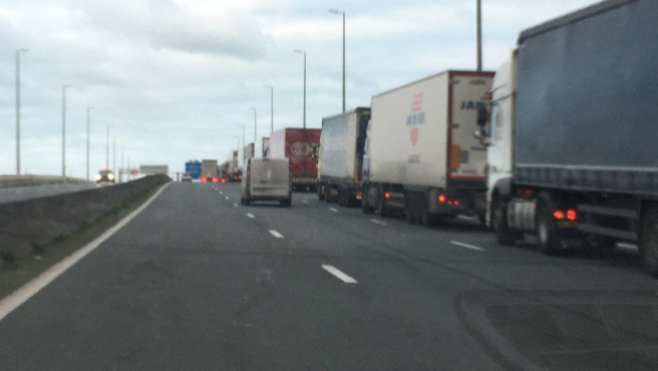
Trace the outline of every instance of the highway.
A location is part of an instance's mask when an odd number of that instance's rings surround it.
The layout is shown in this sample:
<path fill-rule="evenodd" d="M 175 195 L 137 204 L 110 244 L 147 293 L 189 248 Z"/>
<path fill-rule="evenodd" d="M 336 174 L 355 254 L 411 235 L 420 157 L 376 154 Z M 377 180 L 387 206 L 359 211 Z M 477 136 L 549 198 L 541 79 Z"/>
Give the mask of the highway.
<path fill-rule="evenodd" d="M 95 183 L 90 182 L 88 183 L 51 184 L 45 185 L 41 185 L 17 187 L 5 188 L 0 189 L 0 204 L 36 198 L 52 196 L 92 189 L 103 186 Z"/>
<path fill-rule="evenodd" d="M 0 370 L 600 370 L 655 370 L 658 360 L 658 301 L 656 281 L 644 273 L 635 252 L 622 250 L 606 256 L 576 251 L 553 257 L 542 256 L 529 242 L 512 247 L 496 246 L 493 235 L 467 220 L 427 229 L 395 218 L 381 219 L 355 209 L 319 202 L 315 194 L 295 193 L 291 209 L 269 205 L 241 206 L 238 184 L 172 183 L 138 216 L 56 280 L 0 321 Z"/>

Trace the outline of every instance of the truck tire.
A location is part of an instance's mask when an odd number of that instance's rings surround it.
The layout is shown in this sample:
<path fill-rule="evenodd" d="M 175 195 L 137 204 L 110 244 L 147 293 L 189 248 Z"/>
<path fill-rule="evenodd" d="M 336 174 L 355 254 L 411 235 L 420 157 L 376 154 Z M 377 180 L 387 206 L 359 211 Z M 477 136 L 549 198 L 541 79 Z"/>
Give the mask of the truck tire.
<path fill-rule="evenodd" d="M 643 215 L 640 225 L 640 234 L 639 249 L 646 271 L 652 276 L 658 278 L 658 205 L 652 203 L 647 205 L 647 208 Z"/>
<path fill-rule="evenodd" d="M 505 211 L 504 207 L 501 203 L 500 200 L 496 200 L 493 205 L 492 220 L 492 227 L 495 233 L 497 243 L 501 245 L 508 246 L 512 246 L 515 242 L 515 234 L 509 229 L 507 225 Z"/>
<path fill-rule="evenodd" d="M 538 250 L 546 255 L 554 255 L 560 250 L 560 237 L 557 235 L 555 222 L 553 219 L 553 213 L 556 208 L 550 196 L 546 193 L 541 193 L 538 198 L 536 227 Z"/>
<path fill-rule="evenodd" d="M 319 185 L 317 188 L 318 199 L 321 201 L 324 201 L 325 199 L 324 188 L 326 187 L 323 185 Z"/>
<path fill-rule="evenodd" d="M 362 189 L 362 197 L 361 202 L 362 212 L 366 214 L 371 214 L 374 212 L 373 208 L 369 206 L 367 196 L 368 190 L 367 186 Z"/>
<path fill-rule="evenodd" d="M 244 203 L 244 204 L 248 206 L 251 205 L 252 201 L 248 198 L 245 198 Z"/>
<path fill-rule="evenodd" d="M 385 193 L 382 186 L 380 186 L 377 193 L 378 198 L 377 203 L 377 205 L 375 209 L 375 214 L 384 219 L 387 215 L 387 211 L 385 206 L 384 195 Z"/>
<path fill-rule="evenodd" d="M 427 228 L 430 228 L 436 225 L 436 219 L 434 215 L 428 211 L 424 211 L 421 216 L 420 221 L 423 226 Z"/>

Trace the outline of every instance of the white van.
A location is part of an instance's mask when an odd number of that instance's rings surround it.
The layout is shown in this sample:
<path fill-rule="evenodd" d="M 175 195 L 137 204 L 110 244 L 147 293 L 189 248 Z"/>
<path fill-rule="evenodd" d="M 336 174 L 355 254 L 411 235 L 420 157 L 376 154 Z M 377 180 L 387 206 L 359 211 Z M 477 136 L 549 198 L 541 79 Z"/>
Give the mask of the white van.
<path fill-rule="evenodd" d="M 290 207 L 292 200 L 292 165 L 289 159 L 255 158 L 249 158 L 246 162 L 241 184 L 241 203 L 248 205 L 255 201 L 279 201 L 281 206 Z"/>

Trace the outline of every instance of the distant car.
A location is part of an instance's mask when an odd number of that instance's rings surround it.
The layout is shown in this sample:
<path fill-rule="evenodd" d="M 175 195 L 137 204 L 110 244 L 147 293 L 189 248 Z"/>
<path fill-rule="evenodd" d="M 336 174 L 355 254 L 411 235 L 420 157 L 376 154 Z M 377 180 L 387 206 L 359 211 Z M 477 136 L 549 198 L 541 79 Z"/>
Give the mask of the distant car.
<path fill-rule="evenodd" d="M 248 158 L 245 167 L 245 172 L 241 184 L 241 200 L 243 204 L 249 205 L 255 201 L 279 201 L 280 205 L 284 207 L 290 207 L 292 202 L 292 164 L 288 159 Z"/>
<path fill-rule="evenodd" d="M 115 174 L 111 170 L 104 168 L 94 176 L 97 183 L 106 182 L 116 183 L 115 182 L 116 178 Z"/>
<path fill-rule="evenodd" d="M 186 173 L 182 175 L 181 180 L 183 182 L 191 182 L 193 181 L 192 176 L 188 173 Z"/>

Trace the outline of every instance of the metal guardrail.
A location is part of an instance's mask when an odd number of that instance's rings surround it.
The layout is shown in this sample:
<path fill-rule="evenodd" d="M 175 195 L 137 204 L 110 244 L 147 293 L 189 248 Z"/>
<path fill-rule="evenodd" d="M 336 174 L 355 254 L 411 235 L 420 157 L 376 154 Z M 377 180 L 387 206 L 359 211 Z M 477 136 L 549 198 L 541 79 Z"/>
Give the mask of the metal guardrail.
<path fill-rule="evenodd" d="M 73 178 L 69 177 L 65 178 L 58 176 L 25 175 L 0 175 L 0 188 L 9 188 L 27 186 L 32 186 L 53 184 L 76 183 L 82 183 L 89 182 L 85 179 Z"/>

